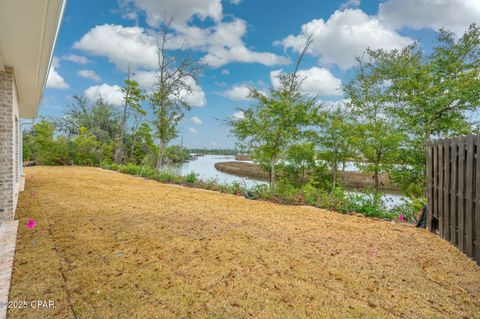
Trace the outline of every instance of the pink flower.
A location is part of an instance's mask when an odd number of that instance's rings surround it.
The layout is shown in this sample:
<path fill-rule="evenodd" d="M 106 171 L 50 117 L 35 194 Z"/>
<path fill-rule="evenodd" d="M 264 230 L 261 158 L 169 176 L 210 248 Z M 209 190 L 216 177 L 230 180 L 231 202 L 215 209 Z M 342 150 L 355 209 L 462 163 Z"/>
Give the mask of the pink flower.
<path fill-rule="evenodd" d="M 401 212 L 399 216 L 399 221 L 402 222 L 404 220 L 403 215 Z"/>
<path fill-rule="evenodd" d="M 372 256 L 376 256 L 378 253 L 378 249 L 374 248 L 370 248 L 369 250 L 369 254 Z"/>
<path fill-rule="evenodd" d="M 37 222 L 33 219 L 29 219 L 26 225 L 27 228 L 32 229 L 36 227 L 37 226 Z"/>

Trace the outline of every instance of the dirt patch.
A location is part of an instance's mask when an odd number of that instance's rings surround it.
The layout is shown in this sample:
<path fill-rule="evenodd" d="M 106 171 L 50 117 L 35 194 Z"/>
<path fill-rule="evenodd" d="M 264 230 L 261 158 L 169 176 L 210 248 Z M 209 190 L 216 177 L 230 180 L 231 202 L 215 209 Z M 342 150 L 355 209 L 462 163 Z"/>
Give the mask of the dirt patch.
<path fill-rule="evenodd" d="M 223 162 L 215 163 L 214 166 L 218 171 L 238 176 L 244 177 L 248 177 L 257 179 L 262 180 L 269 180 L 269 173 L 263 170 L 258 164 L 245 162 L 237 162 L 232 161 L 228 162 Z"/>
<path fill-rule="evenodd" d="M 247 200 L 240 197 L 163 184 L 100 169 L 77 167 L 36 167 L 26 169 L 27 177 L 26 190 L 21 195 L 18 213 L 20 223 L 10 300 L 55 300 L 54 310 L 12 309 L 7 312 L 10 318 L 361 318 L 480 318 L 480 267 L 447 242 L 428 232 L 405 224 L 392 223 L 345 215 L 309 207 L 294 207 Z M 38 226 L 31 231 L 24 226 L 29 217 L 37 220 Z"/>

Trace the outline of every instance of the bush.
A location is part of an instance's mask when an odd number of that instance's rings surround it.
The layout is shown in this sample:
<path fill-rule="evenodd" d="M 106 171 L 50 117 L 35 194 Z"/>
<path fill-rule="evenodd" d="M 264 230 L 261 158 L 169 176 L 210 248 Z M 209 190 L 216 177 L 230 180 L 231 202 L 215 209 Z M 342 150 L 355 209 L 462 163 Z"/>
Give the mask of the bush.
<path fill-rule="evenodd" d="M 388 219 L 393 219 L 397 216 L 384 208 L 381 199 L 381 194 L 377 193 L 376 195 L 372 194 L 364 193 L 366 194 L 352 194 L 348 195 L 350 203 L 349 208 L 350 211 L 362 214 L 368 217 L 374 217 Z"/>
<path fill-rule="evenodd" d="M 195 184 L 198 180 L 198 174 L 194 172 L 192 172 L 184 176 L 184 181 L 188 184 Z"/>

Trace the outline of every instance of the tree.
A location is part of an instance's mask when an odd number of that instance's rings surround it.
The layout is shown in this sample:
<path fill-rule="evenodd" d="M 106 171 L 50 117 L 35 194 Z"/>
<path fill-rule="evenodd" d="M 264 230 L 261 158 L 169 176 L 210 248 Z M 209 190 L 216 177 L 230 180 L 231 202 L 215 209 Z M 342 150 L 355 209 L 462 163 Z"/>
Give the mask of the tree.
<path fill-rule="evenodd" d="M 88 132 L 88 130 L 84 127 L 80 127 L 80 134 L 73 139 L 74 151 L 73 159 L 76 164 L 83 165 L 98 165 L 102 157 L 101 153 L 100 148 L 101 143 L 99 143 L 94 135 Z"/>
<path fill-rule="evenodd" d="M 148 166 L 155 167 L 158 154 L 158 148 L 155 143 L 154 138 L 153 130 L 148 122 L 142 122 L 139 126 L 137 130 L 134 131 L 133 135 L 133 139 L 135 142 L 132 146 L 131 162 L 132 161 L 137 164 L 143 164 Z"/>
<path fill-rule="evenodd" d="M 300 143 L 291 145 L 287 150 L 285 156 L 286 161 L 285 161 L 283 169 L 285 175 L 290 178 L 292 182 L 300 186 L 304 185 L 307 177 L 307 173 L 312 173 L 316 166 L 316 156 L 315 147 L 313 143 L 309 142 Z"/>
<path fill-rule="evenodd" d="M 123 108 L 122 119 L 120 129 L 120 135 L 117 146 L 115 154 L 115 161 L 118 165 L 124 161 L 125 153 L 125 135 L 126 127 L 128 119 L 128 111 L 132 111 L 141 115 L 146 115 L 146 113 L 141 106 L 140 102 L 145 99 L 141 89 L 140 90 L 139 85 L 135 80 L 131 80 L 131 75 L 130 66 L 129 64 L 128 71 L 128 76 L 124 83 L 124 88 L 123 86 L 122 91 L 124 98 L 124 103 Z"/>
<path fill-rule="evenodd" d="M 250 89 L 250 97 L 257 103 L 249 108 L 240 109 L 244 116 L 240 118 L 229 118 L 226 123 L 231 126 L 233 133 L 241 143 L 246 144 L 247 149 L 251 149 L 255 160 L 268 168 L 270 175 L 270 187 L 274 190 L 276 178 L 276 168 L 289 146 L 299 140 L 303 134 L 305 128 L 311 121 L 312 116 L 316 111 L 315 98 L 309 97 L 300 92 L 301 80 L 298 74 L 299 67 L 311 43 L 310 37 L 306 43 L 304 48 L 298 59 L 293 73 L 279 75 L 280 85 L 278 89 L 272 88 L 268 95 L 254 88 Z"/>
<path fill-rule="evenodd" d="M 359 58 L 356 73 L 356 77 L 345 86 L 345 95 L 350 102 L 348 104 L 349 109 L 356 118 L 357 123 L 355 133 L 355 144 L 359 157 L 357 164 L 361 171 L 373 174 L 375 196 L 378 192 L 380 187 L 379 178 L 381 174 L 387 171 L 387 167 L 392 165 L 397 151 L 405 137 L 396 122 L 396 118 L 392 114 L 392 106 L 386 97 L 386 86 L 382 77 L 376 72 L 375 65 L 370 63 L 365 63 Z"/>
<path fill-rule="evenodd" d="M 345 170 L 346 162 L 354 157 L 354 149 L 352 139 L 352 135 L 354 128 L 347 118 L 346 111 L 339 108 L 338 109 L 321 112 L 315 118 L 316 125 L 319 129 L 315 139 L 319 147 L 319 157 L 327 162 L 327 164 L 332 174 L 332 192 L 334 191 L 337 185 L 338 173 L 340 165 L 342 166 L 342 188 L 345 183 Z"/>
<path fill-rule="evenodd" d="M 101 98 L 96 101 L 91 105 L 85 97 L 76 95 L 72 97 L 74 101 L 70 104 L 65 112 L 64 116 L 56 120 L 55 124 L 59 131 L 67 134 L 67 137 L 74 137 L 79 135 L 82 127 L 87 129 L 87 131 L 95 136 L 97 140 L 103 143 L 110 143 L 116 140 L 119 135 L 120 129 L 120 118 L 114 107 L 106 102 Z"/>
<path fill-rule="evenodd" d="M 480 35 L 480 26 L 473 24 L 459 39 L 451 32 L 440 30 L 438 34 L 438 44 L 431 54 L 427 54 L 416 43 L 402 50 L 388 52 L 381 50 L 367 52 L 375 66 L 375 72 L 382 78 L 386 87 L 387 101 L 395 106 L 393 110 L 395 118 L 407 132 L 407 139 L 403 146 L 402 154 L 398 159 L 398 165 L 393 168 L 391 174 L 395 181 L 401 185 L 403 190 L 414 196 L 419 196 L 423 193 L 426 171 L 425 148 L 428 141 L 433 137 L 445 137 L 472 132 L 473 125 L 468 118 L 469 113 L 475 110 L 480 104 Z"/>
<path fill-rule="evenodd" d="M 187 55 L 182 58 L 177 54 L 171 55 L 167 49 L 167 44 L 172 38 L 170 27 L 172 20 L 165 17 L 160 34 L 160 40 L 157 44 L 157 51 L 159 71 L 153 92 L 150 97 L 150 101 L 156 118 L 154 122 L 156 130 L 156 135 L 159 141 L 159 154 L 157 162 L 157 169 L 160 169 L 165 160 L 166 148 L 169 142 L 178 136 L 178 132 L 177 128 L 178 124 L 184 116 L 184 111 L 192 109 L 185 99 L 192 92 L 192 88 L 205 65 L 198 62 Z"/>

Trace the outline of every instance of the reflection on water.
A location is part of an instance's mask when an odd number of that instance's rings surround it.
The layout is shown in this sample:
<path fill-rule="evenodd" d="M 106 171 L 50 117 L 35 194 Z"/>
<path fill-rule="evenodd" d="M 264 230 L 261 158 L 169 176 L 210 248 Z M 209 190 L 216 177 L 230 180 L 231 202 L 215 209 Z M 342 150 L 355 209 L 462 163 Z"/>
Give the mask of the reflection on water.
<path fill-rule="evenodd" d="M 216 179 L 217 182 L 221 184 L 229 184 L 237 181 L 243 185 L 245 183 L 249 188 L 259 184 L 267 184 L 266 182 L 248 178 L 249 177 L 241 177 L 217 171 L 214 166 L 214 164 L 220 162 L 235 161 L 235 156 L 217 155 L 206 155 L 184 163 L 166 165 L 168 169 L 178 173 L 184 175 L 194 172 L 198 174 L 200 179 L 207 180 Z"/>
<path fill-rule="evenodd" d="M 214 179 L 221 184 L 230 184 L 234 182 L 237 182 L 247 186 L 249 188 L 261 184 L 267 184 L 267 182 L 245 177 L 241 177 L 221 172 L 215 169 L 214 164 L 218 162 L 235 161 L 235 156 L 219 155 L 206 155 L 184 163 L 172 164 L 166 165 L 166 169 L 175 172 L 179 174 L 184 175 L 194 172 L 198 175 L 201 180 L 210 180 Z M 402 195 L 397 193 L 386 193 L 383 197 L 386 206 L 390 207 L 401 204 Z M 356 169 L 353 163 L 349 163 L 347 170 L 350 169 L 355 171 Z M 360 193 L 358 192 L 349 190 L 348 193 Z"/>

